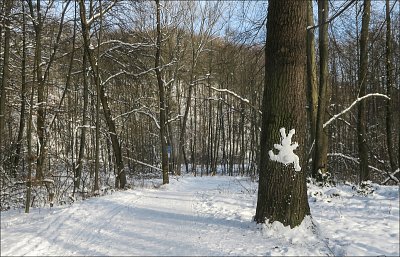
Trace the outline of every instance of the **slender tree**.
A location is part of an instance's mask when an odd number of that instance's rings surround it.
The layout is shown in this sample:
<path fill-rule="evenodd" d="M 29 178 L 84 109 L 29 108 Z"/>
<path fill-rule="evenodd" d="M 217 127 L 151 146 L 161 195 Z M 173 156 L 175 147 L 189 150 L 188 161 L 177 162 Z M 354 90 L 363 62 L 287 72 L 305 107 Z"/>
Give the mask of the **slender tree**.
<path fill-rule="evenodd" d="M 393 56 L 392 41 L 391 22 L 390 7 L 389 0 L 386 0 L 385 6 L 386 16 L 386 49 L 385 53 L 386 59 L 386 94 L 388 97 L 392 97 L 393 79 Z M 393 125 L 393 117 L 392 104 L 393 100 L 391 99 L 386 101 L 386 137 L 388 153 L 389 161 L 392 172 L 396 171 L 396 158 L 395 153 L 394 140 L 392 135 Z"/>
<path fill-rule="evenodd" d="M 42 35 L 43 23 L 41 6 L 41 2 L 39 1 L 36 2 L 36 13 L 35 10 L 35 6 L 31 0 L 28 1 L 28 2 L 35 32 L 35 71 L 37 87 L 37 136 L 38 140 L 37 153 L 36 176 L 37 179 L 42 179 L 44 175 L 43 173 L 46 148 L 45 143 L 45 117 L 46 111 L 45 104 L 45 82 L 43 74 L 42 63 Z"/>
<path fill-rule="evenodd" d="M 162 34 L 161 29 L 161 19 L 160 15 L 161 11 L 160 2 L 159 0 L 155 0 L 156 4 L 156 31 L 157 35 L 156 42 L 155 68 L 156 75 L 159 92 L 159 99 L 160 133 L 161 148 L 162 168 L 163 184 L 168 184 L 169 182 L 168 171 L 169 173 L 168 156 L 167 148 L 166 129 L 166 109 L 165 102 L 166 104 L 165 93 L 165 89 L 164 82 L 162 78 L 161 55 Z"/>
<path fill-rule="evenodd" d="M 26 120 L 25 122 L 26 116 L 25 114 L 26 110 L 26 72 L 26 64 L 27 60 L 26 47 L 26 21 L 25 6 L 22 2 L 22 17 L 23 15 L 22 22 L 22 48 L 21 71 L 21 103 L 20 116 L 18 134 L 17 138 L 15 154 L 13 162 L 14 170 L 14 176 L 16 174 L 20 160 L 20 156 L 23 143 L 23 138 L 25 126 Z"/>
<path fill-rule="evenodd" d="M 310 142 L 313 143 L 315 139 L 317 122 L 318 95 L 317 78 L 316 60 L 315 47 L 315 40 L 314 29 L 308 29 L 307 32 L 307 85 L 309 116 L 311 133 Z M 314 25 L 312 1 L 308 1 L 307 12 L 307 27 L 314 27 Z"/>
<path fill-rule="evenodd" d="M 360 64 L 358 77 L 359 97 L 366 95 L 367 82 L 368 64 L 368 53 L 369 31 L 370 12 L 371 6 L 371 0 L 364 0 L 361 32 L 360 39 Z M 366 132 L 367 123 L 366 114 L 366 101 L 360 101 L 358 108 L 358 114 L 357 129 L 358 143 L 359 161 L 360 165 L 359 169 L 359 176 L 360 182 L 369 180 L 370 178 L 369 170 L 368 165 L 368 150 Z"/>
<path fill-rule="evenodd" d="M 98 60 L 95 59 L 95 54 L 92 48 L 91 50 L 90 37 L 90 27 L 96 17 L 102 17 L 117 1 L 112 2 L 107 8 L 102 9 L 98 15 L 94 15 L 87 21 L 86 15 L 86 11 L 85 2 L 81 0 L 79 2 L 82 31 L 85 52 L 86 52 L 92 71 L 95 83 L 98 89 L 98 92 L 103 109 L 104 116 L 106 121 L 110 136 L 114 153 L 116 164 L 117 169 L 116 176 L 116 182 L 115 180 L 116 187 L 124 188 L 126 184 L 126 175 L 124 170 L 124 166 L 122 156 L 122 151 L 120 143 L 118 137 L 116 129 L 115 122 L 111 116 L 111 111 L 105 91 L 104 84 L 100 81 L 99 66 Z"/>
<path fill-rule="evenodd" d="M 329 77 L 328 64 L 329 60 L 328 51 L 328 23 L 326 22 L 328 18 L 329 8 L 328 0 L 318 0 L 318 20 L 320 25 L 319 30 L 319 53 L 320 58 L 319 67 L 320 65 L 319 74 L 318 107 L 316 125 L 315 144 L 315 148 L 313 162 L 313 177 L 318 180 L 322 180 L 322 176 L 327 172 L 327 161 L 328 141 L 327 128 L 324 128 L 323 125 L 326 119 L 326 111 L 328 107 L 329 99 Z"/>
<path fill-rule="evenodd" d="M 267 36 L 265 52 L 266 56 L 265 69 L 266 75 L 262 111 L 263 111 L 260 143 L 259 184 L 258 197 L 255 221 L 259 223 L 279 221 L 292 227 L 299 225 L 310 212 L 307 198 L 306 173 L 304 168 L 300 171 L 295 171 L 292 165 L 285 166 L 281 163 L 272 161 L 268 156 L 268 151 L 274 148 L 274 143 L 280 142 L 279 134 L 280 128 L 296 129 L 296 139 L 299 144 L 298 153 L 301 159 L 301 163 L 305 164 L 304 157 L 306 129 L 306 68 L 306 31 L 307 1 L 278 0 L 269 0 L 267 26 Z"/>
<path fill-rule="evenodd" d="M 2 70 L 2 75 L 0 87 L 0 154 L 2 148 L 4 139 L 6 138 L 4 134 L 6 112 L 5 108 L 6 96 L 10 75 L 10 41 L 11 9 L 13 5 L 13 1 L 12 0 L 8 1 L 5 1 L 4 6 L 4 11 L 3 22 L 2 26 L 4 27 L 4 50 Z"/>

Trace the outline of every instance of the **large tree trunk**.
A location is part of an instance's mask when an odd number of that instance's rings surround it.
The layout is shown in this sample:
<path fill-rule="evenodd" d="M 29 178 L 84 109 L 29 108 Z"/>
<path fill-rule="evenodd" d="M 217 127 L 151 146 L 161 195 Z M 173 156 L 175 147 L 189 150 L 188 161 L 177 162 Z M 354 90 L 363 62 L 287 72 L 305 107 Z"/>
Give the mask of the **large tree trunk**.
<path fill-rule="evenodd" d="M 162 168 L 163 184 L 169 184 L 168 170 L 169 172 L 168 157 L 167 149 L 166 132 L 166 120 L 165 97 L 165 89 L 161 74 L 161 39 L 162 41 L 161 35 L 161 31 L 160 8 L 160 4 L 159 0 L 156 0 L 156 10 L 157 36 L 156 45 L 155 68 L 158 86 L 159 88 L 159 99 L 160 121 L 160 136 L 161 146 Z"/>
<path fill-rule="evenodd" d="M 363 12 L 361 33 L 360 40 L 360 64 L 358 80 L 359 88 L 359 97 L 365 96 L 366 92 L 367 79 L 368 67 L 368 56 L 369 26 L 370 16 L 371 0 L 364 0 L 364 7 Z M 368 167 L 368 151 L 366 133 L 366 128 L 367 124 L 366 117 L 366 102 L 364 101 L 359 102 L 358 115 L 357 131 L 358 139 L 358 147 L 360 163 L 360 182 L 369 180 L 370 179 Z"/>
<path fill-rule="evenodd" d="M 283 127 L 289 129 L 296 129 L 296 141 L 300 144 L 297 153 L 300 157 L 300 162 L 303 167 L 305 163 L 306 111 L 306 72 L 305 68 L 306 62 L 306 23 L 307 1 L 279 0 L 270 0 L 268 8 L 266 54 L 266 61 L 265 65 L 266 79 L 262 108 L 263 112 L 261 132 L 261 155 L 259 169 L 259 186 L 257 207 L 255 221 L 259 223 L 278 221 L 292 227 L 298 226 L 310 212 L 307 198 L 306 173 L 304 168 L 300 171 L 295 171 L 292 165 L 286 166 L 280 163 L 271 161 L 268 155 L 268 151 L 274 148 L 274 143 L 280 143 L 279 129 Z"/>

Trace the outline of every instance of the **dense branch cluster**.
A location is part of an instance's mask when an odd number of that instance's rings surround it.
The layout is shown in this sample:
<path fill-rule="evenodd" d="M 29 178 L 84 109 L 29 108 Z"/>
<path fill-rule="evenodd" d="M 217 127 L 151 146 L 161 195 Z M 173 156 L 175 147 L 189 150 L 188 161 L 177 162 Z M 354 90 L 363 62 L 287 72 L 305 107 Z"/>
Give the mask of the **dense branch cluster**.
<path fill-rule="evenodd" d="M 152 1 L 119 1 L 115 0 L 93 1 L 11 1 L 1 1 L 0 62 L 1 75 L 0 145 L 1 209 L 24 204 L 10 199 L 24 198 L 28 187 L 33 190 L 29 204 L 35 206 L 51 201 L 63 202 L 73 197 L 85 197 L 99 193 L 107 188 L 135 186 L 135 179 L 153 176 L 161 177 L 162 159 L 161 142 L 165 140 L 165 148 L 168 153 L 168 174 L 190 172 L 199 175 L 221 174 L 258 176 L 261 106 L 265 79 L 264 66 L 265 11 L 258 17 L 246 17 L 233 10 L 245 5 L 234 5 L 228 1 L 161 1 L 160 22 L 156 22 L 156 3 Z M 359 97 L 357 73 L 358 32 L 359 7 L 353 6 L 329 25 L 329 69 L 331 88 L 330 104 L 326 109 L 327 120 L 335 114 L 340 114 Z M 357 115 L 355 110 L 349 110 L 337 119 L 328 122 L 329 152 L 328 162 L 329 170 L 337 179 L 357 181 Z M 388 160 L 385 124 L 385 98 L 377 97 L 366 100 L 367 144 L 370 156 L 371 180 L 382 181 L 392 172 Z M 384 33 L 385 15 L 378 12 L 371 16 L 368 75 L 367 93 L 386 94 L 385 69 L 385 40 Z M 393 80 L 390 107 L 393 112 L 392 134 L 395 156 L 399 151 L 400 70 L 399 19 L 393 19 L 391 42 L 393 46 Z M 399 17 L 398 10 L 392 9 L 391 17 Z M 48 198 L 39 198 L 43 191 L 48 192 Z M 165 112 L 165 118 L 160 121 L 160 112 Z M 164 106 L 159 105 L 162 91 Z M 311 148 L 311 141 L 302 147 Z M 126 184 L 120 179 L 126 175 Z M 162 126 L 165 133 L 159 133 Z"/>

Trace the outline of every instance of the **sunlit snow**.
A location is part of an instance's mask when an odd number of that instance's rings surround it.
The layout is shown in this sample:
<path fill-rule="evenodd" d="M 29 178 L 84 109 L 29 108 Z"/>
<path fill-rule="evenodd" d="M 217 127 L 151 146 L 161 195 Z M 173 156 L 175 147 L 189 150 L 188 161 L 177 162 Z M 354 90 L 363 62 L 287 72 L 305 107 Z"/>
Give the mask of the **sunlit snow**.
<path fill-rule="evenodd" d="M 151 186 L 137 187 L 133 190 L 120 191 L 101 197 L 95 197 L 69 205 L 32 209 L 32 213 L 24 215 L 23 210 L 12 210 L 1 213 L 1 256 L 13 255 L 18 256 L 28 255 L 75 256 L 80 255 L 93 256 L 106 255 L 110 256 L 191 255 L 211 256 L 222 255 L 254 255 L 337 256 L 374 255 L 399 256 L 399 192 L 397 186 L 380 186 L 372 183 L 373 192 L 365 196 L 358 193 L 353 185 L 339 185 L 335 187 L 320 187 L 309 185 L 308 192 L 312 218 L 307 217 L 299 227 L 291 229 L 278 222 L 272 224 L 260 225 L 252 221 L 257 199 L 257 183 L 246 177 L 227 177 L 223 176 L 203 177 L 186 176 L 182 177 L 171 177 L 171 183 L 156 189 Z M 160 182 L 152 180 L 148 185 Z"/>

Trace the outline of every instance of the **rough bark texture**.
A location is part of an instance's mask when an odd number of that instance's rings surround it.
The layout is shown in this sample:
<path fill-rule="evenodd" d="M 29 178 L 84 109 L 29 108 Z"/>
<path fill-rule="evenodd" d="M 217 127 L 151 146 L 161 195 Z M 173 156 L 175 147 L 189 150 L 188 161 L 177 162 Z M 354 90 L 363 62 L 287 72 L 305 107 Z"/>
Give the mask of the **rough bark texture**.
<path fill-rule="evenodd" d="M 306 125 L 306 26 L 307 1 L 270 0 L 268 9 L 266 53 L 266 80 L 263 101 L 263 111 L 261 137 L 261 155 L 259 167 L 259 186 L 257 207 L 255 221 L 259 223 L 279 221 L 285 225 L 296 226 L 302 222 L 305 216 L 310 214 L 307 197 L 306 176 L 304 167 L 300 172 L 295 172 L 293 165 L 286 165 L 269 160 L 268 151 L 272 149 L 275 143 L 280 143 L 280 136 L 279 129 L 284 127 L 288 130 L 293 128 L 297 130 L 293 139 L 300 144 L 295 153 L 300 156 L 300 161 L 303 167 L 305 163 L 304 158 L 305 149 Z"/>
<path fill-rule="evenodd" d="M 364 0 L 364 7 L 363 12 L 361 33 L 360 40 L 360 64 L 358 80 L 359 88 L 359 97 L 365 96 L 366 92 L 367 79 L 368 65 L 368 45 L 369 31 L 368 32 L 370 17 L 371 0 Z M 358 137 L 358 145 L 360 164 L 360 182 L 369 180 L 370 179 L 368 167 L 368 149 L 366 140 L 366 128 L 367 124 L 366 119 L 366 102 L 364 101 L 359 102 L 358 115 L 357 131 Z"/>

